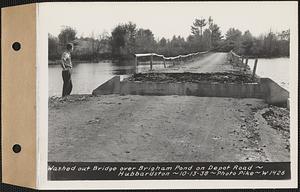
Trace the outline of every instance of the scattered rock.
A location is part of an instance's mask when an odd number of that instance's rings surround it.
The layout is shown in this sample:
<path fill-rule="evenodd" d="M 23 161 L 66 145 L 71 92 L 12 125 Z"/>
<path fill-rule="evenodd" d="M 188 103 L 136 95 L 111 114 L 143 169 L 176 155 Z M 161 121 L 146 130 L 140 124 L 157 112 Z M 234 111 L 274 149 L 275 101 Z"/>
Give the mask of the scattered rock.
<path fill-rule="evenodd" d="M 102 102 L 102 104 L 106 104 L 109 105 L 114 104 L 116 103 L 110 102 Z"/>
<path fill-rule="evenodd" d="M 221 136 L 214 136 L 212 139 L 216 140 L 221 139 Z"/>
<path fill-rule="evenodd" d="M 88 124 L 92 124 L 99 123 L 101 121 L 98 119 L 94 119 L 96 120 L 90 120 L 86 123 Z"/>

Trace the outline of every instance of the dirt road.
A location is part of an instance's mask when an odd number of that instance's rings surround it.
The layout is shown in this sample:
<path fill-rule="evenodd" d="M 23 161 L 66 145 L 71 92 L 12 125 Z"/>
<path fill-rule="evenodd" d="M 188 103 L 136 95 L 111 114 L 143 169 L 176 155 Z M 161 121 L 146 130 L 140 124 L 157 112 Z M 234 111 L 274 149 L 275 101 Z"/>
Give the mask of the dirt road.
<path fill-rule="evenodd" d="M 67 102 L 50 102 L 49 119 L 49 161 L 90 161 L 103 162 L 107 161 L 120 162 L 136 162 L 141 161 L 157 162 L 180 161 L 184 162 L 229 161 L 289 161 L 289 153 L 283 144 L 285 140 L 279 136 L 275 129 L 270 128 L 256 111 L 267 106 L 262 100 L 254 99 L 242 99 L 186 96 L 132 96 L 107 95 L 98 97 L 86 96 L 71 96 Z"/>

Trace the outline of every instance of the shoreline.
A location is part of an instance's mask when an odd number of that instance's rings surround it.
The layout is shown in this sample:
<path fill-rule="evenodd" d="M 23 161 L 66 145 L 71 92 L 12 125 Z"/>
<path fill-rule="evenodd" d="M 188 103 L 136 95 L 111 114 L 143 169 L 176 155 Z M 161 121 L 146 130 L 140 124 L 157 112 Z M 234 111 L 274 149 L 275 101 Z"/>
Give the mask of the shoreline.
<path fill-rule="evenodd" d="M 112 61 L 117 59 L 115 58 L 111 58 L 109 59 L 105 59 L 93 60 L 95 61 L 91 60 L 72 60 L 72 62 L 77 63 L 98 63 L 103 61 L 106 62 L 112 62 Z M 275 57 L 263 57 L 249 56 L 248 59 L 256 59 L 254 58 L 263 59 L 275 59 L 284 58 L 288 59 L 290 58 L 289 56 Z M 48 65 L 60 65 L 60 60 L 48 60 Z M 156 61 L 154 60 L 153 64 L 158 63 L 158 62 L 162 64 L 163 64 L 163 61 Z M 150 61 L 139 61 L 139 63 L 147 63 Z M 126 60 L 132 60 L 130 59 L 123 59 Z M 149 65 L 147 64 L 140 64 L 143 65 Z M 245 58 L 247 58 L 246 55 Z"/>
<path fill-rule="evenodd" d="M 82 63 L 90 63 L 92 64 L 102 62 L 110 62 L 113 60 L 105 59 L 103 60 L 96 61 L 82 60 L 73 60 L 71 61 L 75 64 Z M 60 65 L 60 62 L 62 61 L 58 60 L 54 61 L 52 60 L 48 60 L 48 65 Z"/>

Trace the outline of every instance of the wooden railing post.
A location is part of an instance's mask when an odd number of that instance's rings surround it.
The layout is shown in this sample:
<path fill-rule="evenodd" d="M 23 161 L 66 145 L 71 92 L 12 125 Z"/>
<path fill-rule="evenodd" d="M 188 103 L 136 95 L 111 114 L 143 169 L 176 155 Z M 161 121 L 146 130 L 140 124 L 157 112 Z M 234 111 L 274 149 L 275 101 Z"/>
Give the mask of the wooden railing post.
<path fill-rule="evenodd" d="M 138 58 L 139 57 L 135 56 L 135 73 L 138 73 Z"/>
<path fill-rule="evenodd" d="M 150 59 L 151 57 L 150 62 L 150 70 L 154 69 L 153 68 L 153 54 L 151 54 L 151 55 Z"/>
<path fill-rule="evenodd" d="M 236 62 L 236 58 L 233 54 L 233 66 Z"/>
<path fill-rule="evenodd" d="M 166 61 L 164 57 L 164 68 L 166 68 Z"/>
<path fill-rule="evenodd" d="M 248 63 L 248 57 L 246 57 L 245 62 L 245 71 L 247 69 Z"/>
<path fill-rule="evenodd" d="M 229 62 L 231 65 L 232 61 L 232 54 L 233 53 L 229 52 L 228 57 Z"/>
<path fill-rule="evenodd" d="M 253 80 L 254 80 L 257 66 L 258 59 L 256 57 L 253 70 L 252 79 Z"/>

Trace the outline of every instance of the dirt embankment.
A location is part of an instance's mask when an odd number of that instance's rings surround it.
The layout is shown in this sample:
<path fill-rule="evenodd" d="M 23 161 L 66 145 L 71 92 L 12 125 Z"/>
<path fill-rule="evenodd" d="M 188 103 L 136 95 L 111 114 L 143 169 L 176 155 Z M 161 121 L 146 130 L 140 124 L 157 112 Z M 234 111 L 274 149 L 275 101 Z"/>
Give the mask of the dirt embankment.
<path fill-rule="evenodd" d="M 268 125 L 272 128 L 284 139 L 284 143 L 283 144 L 288 151 L 290 151 L 290 141 L 289 143 L 290 135 L 290 113 L 288 109 L 274 106 L 271 106 L 269 107 L 263 111 L 262 115 L 267 122 Z"/>
<path fill-rule="evenodd" d="M 165 83 L 172 82 L 170 83 L 179 82 L 191 82 L 195 83 L 202 82 L 208 82 L 229 83 L 252 83 L 258 80 L 256 79 L 253 80 L 251 75 L 250 74 L 242 73 L 225 72 L 221 73 L 222 72 L 210 73 L 191 73 L 188 72 L 184 73 L 141 73 L 135 74 L 130 77 L 124 80 L 131 81 L 144 81 L 161 82 Z"/>

